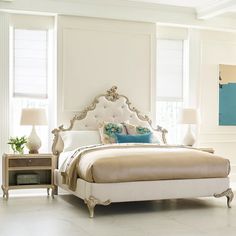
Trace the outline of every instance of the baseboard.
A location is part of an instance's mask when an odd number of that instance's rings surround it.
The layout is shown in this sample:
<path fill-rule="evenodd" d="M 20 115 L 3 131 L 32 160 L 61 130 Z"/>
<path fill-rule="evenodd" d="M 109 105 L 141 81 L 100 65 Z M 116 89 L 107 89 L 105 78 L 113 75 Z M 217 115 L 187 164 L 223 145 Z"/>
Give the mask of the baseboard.
<path fill-rule="evenodd" d="M 19 190 L 9 190 L 9 198 L 14 197 L 18 197 L 35 196 L 43 196 L 47 197 L 47 191 L 44 189 L 23 189 Z"/>

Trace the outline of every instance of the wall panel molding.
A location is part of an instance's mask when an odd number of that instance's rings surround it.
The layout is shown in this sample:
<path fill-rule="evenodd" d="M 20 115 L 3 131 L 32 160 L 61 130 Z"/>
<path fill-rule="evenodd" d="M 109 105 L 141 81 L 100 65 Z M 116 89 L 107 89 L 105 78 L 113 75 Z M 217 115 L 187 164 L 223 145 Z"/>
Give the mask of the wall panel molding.
<path fill-rule="evenodd" d="M 135 107 L 148 114 L 155 114 L 155 63 L 156 29 L 155 24 L 113 20 L 95 19 L 84 17 L 70 17 L 62 16 L 58 18 L 58 117 L 58 123 L 64 122 L 70 119 L 72 115 L 79 111 L 89 104 L 94 96 L 104 92 L 112 86 L 117 85 L 120 93 L 127 95 Z"/>
<path fill-rule="evenodd" d="M 1 157 L 3 153 L 8 151 L 9 149 L 7 142 L 9 137 L 9 15 L 5 13 L 0 13 L 0 106 L 1 110 L 0 115 L 0 155 Z M 1 181 L 2 175 L 1 173 L 2 169 L 1 164 L 2 166 L 2 162 L 0 162 L 0 183 Z"/>
<path fill-rule="evenodd" d="M 231 165 L 236 166 L 236 126 L 218 126 L 219 100 L 219 96 L 218 89 L 219 91 L 218 78 L 218 68 L 219 64 L 236 64 L 236 33 L 209 31 L 199 30 L 200 39 L 199 43 L 201 52 L 200 57 L 200 64 L 199 68 L 200 72 L 199 87 L 199 108 L 201 112 L 201 122 L 199 129 L 198 142 L 199 146 L 204 146 L 213 147 L 218 155 L 230 159 Z"/>
<path fill-rule="evenodd" d="M 9 129 L 8 131 L 9 123 L 9 15 L 5 13 L 0 13 L 0 66 L 0 105 L 1 109 L 0 124 L 0 133 L 1 137 L 0 142 L 0 154 L 5 151 L 9 149 L 8 148 L 7 142 L 9 137 Z"/>
<path fill-rule="evenodd" d="M 236 37 L 236 33 L 226 33 L 222 35 L 222 33 L 216 32 L 206 31 L 201 33 L 201 50 L 200 83 L 200 91 L 199 102 L 200 108 L 202 115 L 202 121 L 200 127 L 200 137 L 209 136 L 210 139 L 214 136 L 221 136 L 221 138 L 225 140 L 227 139 L 231 140 L 233 138 L 229 137 L 233 135 L 236 137 L 236 126 L 218 126 L 218 120 L 219 106 L 218 102 L 219 98 L 218 89 L 219 89 L 218 82 L 218 64 L 236 64 L 236 42 L 235 44 Z"/>

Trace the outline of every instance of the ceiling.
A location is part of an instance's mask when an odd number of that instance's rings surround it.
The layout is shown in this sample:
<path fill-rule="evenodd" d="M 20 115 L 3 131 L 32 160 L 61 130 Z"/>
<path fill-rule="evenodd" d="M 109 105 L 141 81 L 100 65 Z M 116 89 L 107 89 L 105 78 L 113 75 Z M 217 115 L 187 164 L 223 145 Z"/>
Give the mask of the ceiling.
<path fill-rule="evenodd" d="M 236 0 L 127 0 L 125 1 L 141 2 L 157 4 L 174 6 L 183 7 L 195 8 L 197 15 L 198 19 L 208 19 L 217 16 L 225 15 L 224 16 L 236 17 Z"/>
<path fill-rule="evenodd" d="M 137 14 L 137 18 L 140 18 L 139 12 L 137 9 L 145 11 L 150 13 L 145 14 L 141 17 L 144 21 L 160 21 L 161 18 L 166 19 L 166 15 L 169 15 L 171 19 L 176 17 L 176 20 L 182 22 L 177 15 L 179 15 L 182 19 L 186 16 L 191 16 L 200 25 L 205 23 L 210 24 L 211 21 L 202 21 L 205 20 L 214 18 L 215 22 L 220 22 L 219 16 L 224 18 L 225 22 L 232 22 L 233 28 L 235 28 L 236 10 L 236 0 L 0 0 L 0 9 L 9 10 L 28 11 L 36 11 L 34 9 L 43 9 L 47 5 L 46 13 L 49 11 L 48 6 L 51 6 L 51 12 L 57 12 L 54 8 L 58 8 L 58 12 L 63 12 L 69 14 L 78 14 L 78 12 L 88 11 L 90 15 L 90 7 L 95 7 L 101 11 L 102 13 L 92 10 L 92 16 L 95 12 L 96 16 L 104 15 L 104 6 L 110 7 L 112 11 L 120 17 L 120 14 L 124 15 L 125 14 L 121 9 L 127 7 L 127 9 L 132 9 L 132 7 L 136 10 L 130 14 L 127 13 L 127 19 L 133 18 L 131 14 Z M 154 14 L 154 10 L 159 11 L 159 15 L 158 16 Z M 108 17 L 111 17 L 111 13 L 107 10 Z M 115 7 L 119 7 L 119 11 L 115 12 Z M 31 1 L 36 4 L 27 4 Z"/>
<path fill-rule="evenodd" d="M 142 2 L 146 2 L 160 4 L 176 6 L 190 7 L 195 8 L 201 7 L 205 5 L 211 4 L 212 3 L 220 1 L 218 0 L 132 0 L 130 1 Z"/>

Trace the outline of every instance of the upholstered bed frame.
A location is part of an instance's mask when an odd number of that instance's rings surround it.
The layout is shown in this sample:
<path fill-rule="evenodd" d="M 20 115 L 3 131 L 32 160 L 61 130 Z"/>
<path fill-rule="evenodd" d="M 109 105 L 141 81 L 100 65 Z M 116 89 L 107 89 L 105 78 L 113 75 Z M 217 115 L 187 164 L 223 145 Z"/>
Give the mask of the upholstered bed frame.
<path fill-rule="evenodd" d="M 98 204 L 107 205 L 113 202 L 141 201 L 148 200 L 170 199 L 181 198 L 204 197 L 210 196 L 219 197 L 226 196 L 228 207 L 230 207 L 230 204 L 233 198 L 233 193 L 229 186 L 229 178 L 214 178 L 196 179 L 174 180 L 144 181 L 117 183 L 91 183 L 79 178 L 77 181 L 77 187 L 75 191 L 70 191 L 65 184 L 62 184 L 62 179 L 57 169 L 54 174 L 55 184 L 63 189 L 84 200 L 88 207 L 91 218 L 94 216 L 94 207 Z M 52 149 L 53 154 L 59 158 L 60 153 L 63 151 L 63 142 L 60 136 L 61 132 L 73 130 L 97 130 L 99 123 L 104 121 L 113 122 L 123 122 L 129 120 L 131 124 L 144 125 L 152 125 L 152 123 L 148 116 L 144 115 L 138 110 L 132 106 L 129 100 L 126 96 L 117 93 L 117 87 L 115 85 L 104 94 L 97 96 L 90 105 L 73 117 L 70 121 L 70 125 L 66 128 L 62 125 L 52 131 L 54 138 Z M 160 132 L 160 136 L 164 144 L 167 144 L 166 135 L 167 131 L 158 125 L 155 130 Z"/>

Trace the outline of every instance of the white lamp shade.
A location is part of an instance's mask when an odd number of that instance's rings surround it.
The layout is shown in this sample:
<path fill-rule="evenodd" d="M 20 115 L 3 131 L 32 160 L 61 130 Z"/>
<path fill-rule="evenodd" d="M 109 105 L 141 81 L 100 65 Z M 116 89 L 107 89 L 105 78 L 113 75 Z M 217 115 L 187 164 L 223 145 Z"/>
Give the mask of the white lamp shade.
<path fill-rule="evenodd" d="M 45 109 L 37 108 L 24 108 L 23 110 L 22 108 L 21 119 L 20 124 L 23 125 L 47 125 L 47 119 Z"/>
<path fill-rule="evenodd" d="M 188 108 L 184 108 L 186 109 L 182 109 L 182 111 L 180 113 L 179 123 L 184 124 L 197 124 L 198 120 L 198 113 L 196 109 Z"/>

